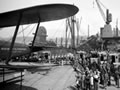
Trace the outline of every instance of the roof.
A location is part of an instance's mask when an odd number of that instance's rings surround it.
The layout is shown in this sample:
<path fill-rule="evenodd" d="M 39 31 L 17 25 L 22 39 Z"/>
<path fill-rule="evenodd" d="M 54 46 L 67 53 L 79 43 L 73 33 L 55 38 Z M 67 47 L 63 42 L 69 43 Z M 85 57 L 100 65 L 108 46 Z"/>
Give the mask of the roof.
<path fill-rule="evenodd" d="M 38 18 L 40 18 L 40 22 L 43 22 L 48 21 L 61 19 L 69 17 L 74 15 L 78 12 L 78 8 L 76 6 L 68 4 L 49 4 L 45 5 L 41 5 L 25 8 L 16 10 L 3 13 L 0 13 L 0 28 L 5 27 L 16 26 L 18 22 L 20 16 L 22 15 L 22 19 L 20 23 L 20 25 L 29 24 L 37 23 L 38 22 Z"/>
<path fill-rule="evenodd" d="M 103 40 L 120 40 L 120 37 L 102 37 Z"/>

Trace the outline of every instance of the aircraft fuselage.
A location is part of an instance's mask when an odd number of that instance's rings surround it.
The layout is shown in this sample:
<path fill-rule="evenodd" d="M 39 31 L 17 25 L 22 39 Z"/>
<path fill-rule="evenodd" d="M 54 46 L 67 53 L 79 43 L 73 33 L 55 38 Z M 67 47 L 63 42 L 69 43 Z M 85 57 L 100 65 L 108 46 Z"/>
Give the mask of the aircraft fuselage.
<path fill-rule="evenodd" d="M 12 53 L 11 57 L 15 57 L 24 55 L 30 53 L 30 48 L 26 45 L 18 43 L 15 43 L 13 49 L 12 48 Z M 5 41 L 0 41 L 0 59 L 7 59 L 9 52 L 10 48 L 10 44 L 12 43 Z"/>

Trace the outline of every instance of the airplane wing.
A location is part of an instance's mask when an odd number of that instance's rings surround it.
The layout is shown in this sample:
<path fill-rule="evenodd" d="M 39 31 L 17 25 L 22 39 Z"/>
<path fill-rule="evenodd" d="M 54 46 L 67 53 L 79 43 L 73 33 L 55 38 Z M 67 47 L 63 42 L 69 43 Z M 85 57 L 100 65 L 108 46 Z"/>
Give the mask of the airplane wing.
<path fill-rule="evenodd" d="M 30 65 L 0 65 L 0 68 L 4 68 L 17 69 L 27 69 L 36 68 L 40 66 Z"/>
<path fill-rule="evenodd" d="M 20 16 L 21 15 L 22 15 L 22 19 L 20 23 L 20 25 L 29 24 L 36 23 L 38 22 L 38 18 L 40 18 L 40 22 L 43 22 L 48 21 L 61 19 L 69 17 L 74 15 L 78 12 L 78 8 L 76 6 L 67 4 L 50 4 L 46 5 L 42 5 L 26 8 L 17 10 L 3 13 L 0 13 L 0 28 L 5 27 L 16 26 L 18 22 L 18 20 Z"/>

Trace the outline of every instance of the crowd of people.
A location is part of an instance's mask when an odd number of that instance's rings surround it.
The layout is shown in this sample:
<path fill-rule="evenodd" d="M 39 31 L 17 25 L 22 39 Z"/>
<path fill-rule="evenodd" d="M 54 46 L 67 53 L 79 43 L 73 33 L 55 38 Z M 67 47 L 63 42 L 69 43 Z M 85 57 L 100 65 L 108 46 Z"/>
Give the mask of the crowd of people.
<path fill-rule="evenodd" d="M 86 58 L 81 57 L 78 59 L 73 60 L 73 64 L 72 65 L 76 73 L 76 86 L 78 90 L 98 90 L 100 85 L 102 89 L 103 88 L 106 89 L 106 87 L 111 85 L 112 80 L 114 80 L 114 84 L 118 89 L 120 86 L 119 87 L 120 72 L 118 67 L 116 68 L 114 64 L 109 60 L 106 62 L 102 62 L 102 64 L 98 58 L 96 63 L 96 61 L 91 62 L 91 61 L 90 57 L 86 57 Z"/>

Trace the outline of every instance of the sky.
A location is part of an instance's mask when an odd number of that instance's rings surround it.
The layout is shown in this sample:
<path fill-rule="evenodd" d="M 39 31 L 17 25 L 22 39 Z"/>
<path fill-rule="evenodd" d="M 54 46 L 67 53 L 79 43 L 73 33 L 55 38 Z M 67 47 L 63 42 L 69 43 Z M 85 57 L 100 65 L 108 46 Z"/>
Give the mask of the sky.
<path fill-rule="evenodd" d="M 32 6 L 39 5 L 47 4 L 60 3 L 73 4 L 79 8 L 79 11 L 76 15 L 76 17 L 80 20 L 81 16 L 82 18 L 80 28 L 80 35 L 83 36 L 88 34 L 88 26 L 89 24 L 90 35 L 94 35 L 99 32 L 100 32 L 100 27 L 102 27 L 106 24 L 105 23 L 102 17 L 96 4 L 95 0 L 0 0 L 0 13 L 13 10 L 19 9 Z M 40 24 L 40 25 L 45 27 L 47 31 L 48 38 L 65 37 L 65 19 L 61 19 L 63 20 L 58 20 L 46 22 Z M 118 19 L 118 28 L 120 27 L 119 23 L 120 17 L 120 11 L 119 13 L 120 5 L 120 0 L 100 0 L 100 1 L 106 8 L 103 7 L 102 8 L 105 13 L 105 11 L 107 7 L 109 10 L 111 14 L 112 12 L 112 20 L 111 24 L 112 28 L 114 28 L 116 24 L 116 20 Z M 11 37 L 14 31 L 15 27 L 12 27 L 8 28 L 0 29 L 0 37 L 4 38 L 5 37 Z M 27 36 L 30 32 L 31 34 L 31 29 L 36 25 L 29 25 L 29 26 L 22 34 L 23 36 L 23 34 Z M 19 28 L 25 28 L 28 26 L 22 26 Z M 35 30 L 36 29 L 33 29 L 33 33 Z"/>

